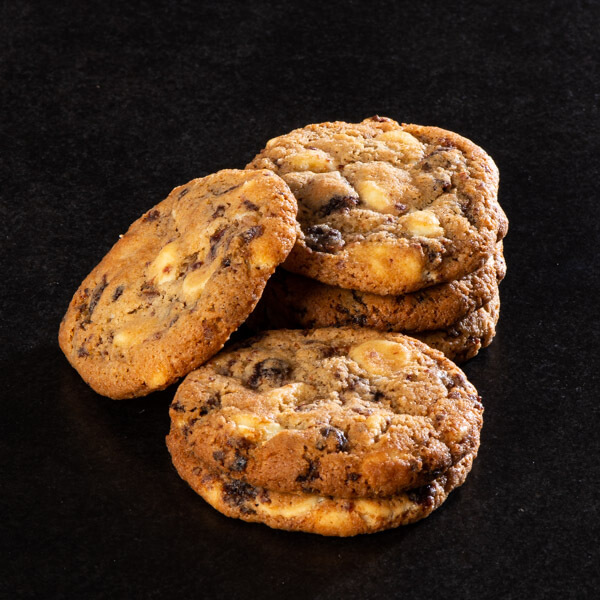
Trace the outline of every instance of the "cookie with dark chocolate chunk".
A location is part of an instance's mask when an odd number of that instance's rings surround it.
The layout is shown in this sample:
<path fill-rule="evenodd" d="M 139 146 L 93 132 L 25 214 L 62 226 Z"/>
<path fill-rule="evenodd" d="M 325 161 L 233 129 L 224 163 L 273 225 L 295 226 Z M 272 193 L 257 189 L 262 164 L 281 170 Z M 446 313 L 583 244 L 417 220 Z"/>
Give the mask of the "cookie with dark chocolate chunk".
<path fill-rule="evenodd" d="M 385 296 L 330 286 L 321 282 L 280 269 L 269 282 L 253 318 L 254 324 L 261 328 L 270 329 L 278 327 L 309 328 L 352 326 L 363 326 L 385 331 L 395 331 L 411 335 L 415 332 L 449 328 L 470 313 L 479 309 L 494 298 L 498 292 L 498 285 L 505 275 L 506 267 L 500 242 L 493 257 L 488 260 L 484 266 L 461 279 L 429 287 L 413 293 Z"/>
<path fill-rule="evenodd" d="M 407 502 L 436 507 L 450 491 L 445 482 L 456 481 L 454 470 L 470 465 L 478 450 L 483 408 L 476 391 L 461 371 L 439 352 L 410 337 L 369 329 L 328 328 L 312 330 L 273 330 L 218 355 L 192 373 L 180 385 L 171 409 L 172 426 L 167 442 L 179 473 L 211 503 L 226 514 L 261 521 L 273 526 L 336 535 L 348 535 L 390 527 L 426 516 L 427 512 L 411 510 Z M 341 507 L 353 505 L 356 519 L 340 516 Z M 422 491 L 427 485 L 433 488 L 431 503 Z M 379 511 L 382 519 L 359 516 Z M 197 468 L 200 480 L 189 477 Z M 260 500 L 266 493 L 274 504 Z M 306 512 L 308 520 L 293 520 Z M 468 469 L 459 477 L 461 483 Z"/>
<path fill-rule="evenodd" d="M 270 171 L 224 170 L 176 188 L 163 200 L 134 223 L 84 281 L 74 295 L 60 328 L 59 343 L 70 362 L 97 392 L 116 399 L 141 396 L 166 387 L 204 362 L 217 352 L 253 309 L 274 269 L 286 258 L 297 236 L 296 201 L 285 182 Z"/>
<path fill-rule="evenodd" d="M 377 116 L 359 123 L 331 122 L 311 125 L 270 140 L 265 147 L 246 168 L 270 169 L 286 180 L 299 203 L 298 219 L 303 230 L 284 265 L 286 269 L 333 286 L 384 295 L 408 293 L 439 283 L 461 278 L 481 267 L 494 252 L 496 244 L 507 232 L 507 219 L 497 200 L 499 175 L 493 160 L 480 148 L 464 137 L 440 128 L 403 124 Z"/>

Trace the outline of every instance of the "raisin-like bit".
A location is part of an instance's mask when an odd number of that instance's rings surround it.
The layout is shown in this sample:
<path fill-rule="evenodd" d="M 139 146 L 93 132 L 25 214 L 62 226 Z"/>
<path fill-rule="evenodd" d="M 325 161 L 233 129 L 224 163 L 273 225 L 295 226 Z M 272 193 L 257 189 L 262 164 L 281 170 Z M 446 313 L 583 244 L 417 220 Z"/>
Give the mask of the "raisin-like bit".
<path fill-rule="evenodd" d="M 240 234 L 241 239 L 246 243 L 248 243 L 252 240 L 262 235 L 264 229 L 262 225 L 258 225 L 252 227 L 245 231 Z"/>
<path fill-rule="evenodd" d="M 291 370 L 290 364 L 284 360 L 276 358 L 269 358 L 255 364 L 252 374 L 244 384 L 251 389 L 256 389 L 261 385 L 265 383 L 272 387 L 281 387 L 289 377 Z"/>
<path fill-rule="evenodd" d="M 106 275 L 103 275 L 102 279 L 94 289 L 91 296 L 87 310 L 87 320 L 88 322 L 101 297 L 104 290 L 107 286 L 107 279 Z"/>
<path fill-rule="evenodd" d="M 216 253 L 216 249 L 225 232 L 229 228 L 223 227 L 214 232 L 210 237 L 210 255 L 213 259 Z"/>
<path fill-rule="evenodd" d="M 254 499 L 258 494 L 259 489 L 241 480 L 233 479 L 223 485 L 223 500 L 232 506 L 241 507 L 246 501 Z"/>
<path fill-rule="evenodd" d="M 305 244 L 311 249 L 318 252 L 334 253 L 344 248 L 345 242 L 340 231 L 327 225 L 316 225 L 308 228 L 305 237 Z"/>
<path fill-rule="evenodd" d="M 79 348 L 77 353 L 78 357 L 82 358 L 83 357 L 89 356 L 89 353 L 83 346 Z"/>
<path fill-rule="evenodd" d="M 174 412 L 185 412 L 185 407 L 178 401 L 174 402 L 173 402 L 170 407 Z"/>
<path fill-rule="evenodd" d="M 334 440 L 336 449 L 339 453 L 348 449 L 348 441 L 344 433 L 336 427 L 327 426 L 320 429 L 320 433 L 326 441 L 330 437 Z M 319 449 L 324 449 L 324 446 Z"/>
<path fill-rule="evenodd" d="M 221 400 L 219 394 L 212 394 L 200 409 L 199 413 L 202 417 L 207 414 L 213 410 L 221 407 Z"/>
<path fill-rule="evenodd" d="M 409 500 L 420 505 L 425 507 L 429 507 L 433 506 L 434 502 L 434 497 L 435 489 L 433 485 L 430 484 L 408 491 L 408 496 Z"/>
<path fill-rule="evenodd" d="M 339 212 L 356 207 L 359 201 L 359 197 L 345 196 L 334 196 L 323 206 L 321 208 L 319 212 L 322 216 L 327 216 L 334 212 Z"/>
<path fill-rule="evenodd" d="M 113 294 L 112 299 L 113 302 L 117 300 L 122 294 L 124 290 L 124 286 L 123 285 L 119 285 L 115 290 Z"/>
<path fill-rule="evenodd" d="M 146 214 L 143 219 L 144 222 L 151 222 L 155 221 L 160 217 L 160 213 L 157 209 L 153 209 Z"/>
<path fill-rule="evenodd" d="M 379 115 L 375 115 L 368 120 L 371 120 L 377 122 L 385 122 L 390 121 L 392 120 L 386 117 L 380 117 Z"/>
<path fill-rule="evenodd" d="M 305 473 L 298 476 L 296 479 L 297 482 L 301 482 L 312 481 L 320 477 L 319 468 L 320 464 L 318 459 L 314 461 L 310 459 L 307 459 L 308 467 Z"/>
<path fill-rule="evenodd" d="M 246 457 L 236 453 L 236 457 L 229 467 L 229 470 L 239 472 L 244 471 L 248 462 Z"/>
<path fill-rule="evenodd" d="M 242 202 L 243 206 L 244 206 L 250 210 L 254 211 L 258 211 L 259 209 L 259 207 L 258 206 L 247 199 L 244 199 L 243 204 Z"/>
<path fill-rule="evenodd" d="M 160 293 L 157 289 L 152 282 L 145 281 L 142 285 L 140 289 L 141 292 L 146 298 L 151 299 L 155 297 L 160 295 Z"/>
<path fill-rule="evenodd" d="M 223 215 L 225 211 L 225 206 L 223 205 L 219 205 L 215 210 L 211 217 L 213 219 L 223 216 Z"/>

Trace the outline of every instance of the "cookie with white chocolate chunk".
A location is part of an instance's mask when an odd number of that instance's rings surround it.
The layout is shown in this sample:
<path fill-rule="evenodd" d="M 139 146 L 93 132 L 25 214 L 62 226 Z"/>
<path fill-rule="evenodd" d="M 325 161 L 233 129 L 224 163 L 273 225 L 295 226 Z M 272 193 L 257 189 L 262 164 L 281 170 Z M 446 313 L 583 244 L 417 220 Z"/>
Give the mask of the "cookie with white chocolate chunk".
<path fill-rule="evenodd" d="M 99 393 L 116 399 L 141 396 L 166 387 L 213 356 L 254 308 L 269 277 L 290 251 L 297 235 L 296 202 L 287 185 L 270 171 L 224 170 L 174 189 L 168 196 L 134 223 L 83 282 L 75 294 L 60 327 L 59 342 L 64 353 L 86 382 Z"/>
<path fill-rule="evenodd" d="M 271 169 L 287 182 L 299 203 L 298 219 L 303 230 L 284 265 L 286 269 L 338 287 L 380 294 L 402 294 L 463 277 L 482 266 L 493 253 L 497 242 L 507 233 L 507 219 L 497 201 L 498 171 L 492 159 L 480 148 L 465 138 L 440 128 L 401 124 L 386 118 L 374 117 L 357 124 L 333 122 L 311 125 L 272 139 L 246 168 Z"/>
<path fill-rule="evenodd" d="M 335 535 L 347 535 L 375 531 L 420 519 L 438 506 L 453 488 L 462 483 L 478 450 L 483 409 L 476 391 L 461 371 L 440 353 L 414 339 L 400 334 L 378 332 L 370 329 L 327 328 L 314 330 L 280 330 L 267 332 L 218 355 L 192 373 L 180 385 L 171 408 L 171 429 L 167 442 L 180 475 L 213 506 L 231 516 L 263 522 L 274 527 Z"/>
<path fill-rule="evenodd" d="M 401 295 L 380 295 L 330 286 L 315 280 L 280 269 L 269 281 L 259 305 L 253 315 L 253 320 L 257 325 L 270 324 L 264 328 L 284 327 L 315 328 L 349 326 L 371 327 L 379 330 L 405 333 L 448 328 L 468 314 L 479 309 L 498 294 L 498 285 L 505 275 L 506 266 L 500 241 L 494 254 L 483 267 L 461 279 L 429 287 L 419 291 Z"/>

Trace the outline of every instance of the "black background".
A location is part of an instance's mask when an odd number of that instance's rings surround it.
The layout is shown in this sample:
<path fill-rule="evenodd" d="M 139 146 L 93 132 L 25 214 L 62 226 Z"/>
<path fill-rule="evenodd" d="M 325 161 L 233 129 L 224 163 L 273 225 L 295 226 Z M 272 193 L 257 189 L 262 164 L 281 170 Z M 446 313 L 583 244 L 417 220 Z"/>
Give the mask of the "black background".
<path fill-rule="evenodd" d="M 582 0 L 534 2 L 220 2 L 4 2 L 1 17 L 1 240 L 2 393 L 1 598 L 390 598 L 587 598 L 600 586 L 598 541 L 598 406 L 599 184 L 598 55 L 600 3 Z M 482 396 L 486 410 L 480 455 L 465 485 L 429 518 L 417 524 L 377 535 L 338 539 L 278 531 L 225 518 L 198 498 L 174 472 L 164 443 L 173 389 L 136 401 L 112 402 L 93 393 L 64 359 L 55 343 L 59 322 L 76 287 L 130 223 L 179 184 L 222 168 L 243 167 L 269 138 L 309 123 L 336 119 L 356 121 L 377 113 L 402 121 L 444 127 L 472 138 L 495 158 L 501 173 L 500 200 L 511 222 L 505 248 L 509 271 L 502 288 L 503 308 L 496 341 L 463 368 Z"/>

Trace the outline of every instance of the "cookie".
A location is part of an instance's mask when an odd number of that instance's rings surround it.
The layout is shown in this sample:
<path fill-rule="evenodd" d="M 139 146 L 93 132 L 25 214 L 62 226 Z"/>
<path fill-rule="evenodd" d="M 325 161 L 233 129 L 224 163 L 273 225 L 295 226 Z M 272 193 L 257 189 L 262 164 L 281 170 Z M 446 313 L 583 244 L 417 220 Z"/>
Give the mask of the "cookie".
<path fill-rule="evenodd" d="M 450 492 L 463 483 L 473 463 L 474 453 L 467 455 L 443 474 L 435 478 L 427 485 L 386 498 L 361 498 L 349 499 L 305 493 L 297 494 L 270 491 L 264 488 L 252 486 L 241 479 L 234 479 L 222 473 L 211 472 L 191 452 L 184 435 L 179 431 L 175 431 L 166 439 L 176 470 L 187 483 L 215 509 L 228 516 L 251 522 L 259 522 L 278 529 L 307 532 L 330 536 L 350 536 L 358 534 L 371 533 L 415 522 L 427 516 L 442 504 Z"/>
<path fill-rule="evenodd" d="M 297 234 L 296 202 L 287 185 L 270 171 L 224 170 L 176 188 L 163 200 L 134 223 L 83 282 L 73 297 L 60 328 L 59 343 L 67 358 L 89 385 L 99 393 L 117 399 L 141 396 L 166 387 L 213 356 L 254 308 L 268 279 L 292 248 Z"/>
<path fill-rule="evenodd" d="M 312 328 L 351 326 L 363 326 L 385 331 L 408 332 L 448 328 L 469 313 L 479 309 L 497 294 L 498 283 L 505 277 L 506 267 L 500 242 L 493 257 L 489 258 L 485 265 L 462 279 L 429 287 L 419 291 L 397 296 L 393 295 L 384 296 L 335 287 L 301 276 L 280 269 L 269 282 L 261 299 L 254 322 L 261 328 L 291 327 Z"/>
<path fill-rule="evenodd" d="M 286 269 L 334 286 L 382 295 L 408 293 L 436 284 L 461 278 L 481 267 L 494 252 L 496 243 L 507 233 L 507 219 L 497 201 L 498 171 L 492 159 L 480 148 L 465 138 L 440 128 L 401 124 L 386 118 L 374 117 L 357 124 L 338 122 L 311 125 L 271 140 L 246 168 L 270 168 L 287 182 L 299 203 L 298 217 L 302 232 L 284 265 Z"/>
<path fill-rule="evenodd" d="M 189 375 L 180 386 L 171 407 L 170 447 L 178 447 L 192 464 L 228 483 L 232 481 L 284 494 L 307 494 L 345 499 L 366 498 L 386 499 L 431 484 L 468 456 L 476 456 L 483 409 L 475 389 L 460 370 L 437 351 L 412 338 L 394 333 L 384 333 L 369 329 L 331 328 L 313 330 L 280 330 L 268 332 L 220 354 Z"/>
<path fill-rule="evenodd" d="M 470 313 L 452 326 L 444 330 L 424 331 L 410 334 L 416 338 L 444 353 L 446 357 L 455 362 L 460 363 L 473 358 L 481 349 L 490 345 L 496 333 L 496 326 L 499 318 L 500 306 L 499 294 L 497 292 L 493 299 L 481 308 Z"/>

